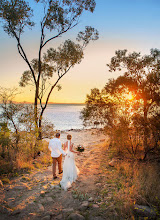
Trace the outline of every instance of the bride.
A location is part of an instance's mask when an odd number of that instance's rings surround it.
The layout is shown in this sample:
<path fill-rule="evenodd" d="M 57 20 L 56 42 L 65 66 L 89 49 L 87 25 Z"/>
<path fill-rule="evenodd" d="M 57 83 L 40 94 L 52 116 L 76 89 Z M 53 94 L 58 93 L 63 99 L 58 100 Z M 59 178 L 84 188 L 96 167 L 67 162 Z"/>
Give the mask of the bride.
<path fill-rule="evenodd" d="M 65 157 L 63 165 L 63 176 L 61 181 L 60 182 L 61 187 L 65 190 L 66 190 L 71 187 L 71 184 L 76 180 L 79 173 L 79 169 L 76 167 L 75 162 L 75 155 L 73 154 L 77 153 L 78 155 L 78 152 L 74 151 L 73 148 L 73 143 L 71 141 L 72 137 L 71 135 L 67 135 L 67 142 L 64 143 L 64 150 L 66 151 L 67 155 Z"/>

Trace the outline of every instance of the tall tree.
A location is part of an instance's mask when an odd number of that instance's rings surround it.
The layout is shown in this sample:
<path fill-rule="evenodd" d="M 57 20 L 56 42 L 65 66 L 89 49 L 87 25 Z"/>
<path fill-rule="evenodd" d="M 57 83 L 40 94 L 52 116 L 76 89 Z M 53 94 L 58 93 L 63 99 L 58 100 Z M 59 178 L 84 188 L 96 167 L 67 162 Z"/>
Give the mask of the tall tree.
<path fill-rule="evenodd" d="M 13 102 L 13 100 L 17 93 L 17 89 L 13 88 L 14 89 L 8 89 L 0 87 L 0 99 L 2 111 L 0 115 L 0 119 L 2 119 L 2 122 L 7 124 L 8 126 L 8 122 L 10 123 L 14 131 L 15 131 L 16 147 L 18 146 L 19 138 L 19 130 L 20 132 L 19 123 L 19 119 L 18 115 L 20 114 L 24 107 L 24 105 L 22 104 L 17 104 Z"/>
<path fill-rule="evenodd" d="M 42 118 L 44 111 L 46 108 L 51 94 L 53 90 L 58 84 L 59 80 L 76 64 L 80 63 L 83 57 L 83 52 L 85 48 L 91 40 L 98 40 L 98 31 L 87 25 L 84 32 L 80 31 L 77 37 L 77 41 L 82 43 L 81 45 L 70 40 L 65 41 L 64 44 L 57 48 L 58 49 L 51 48 L 44 54 L 41 53 L 48 43 L 55 39 L 60 37 L 64 34 L 78 25 L 79 19 L 85 11 L 93 12 L 96 5 L 95 0 L 35 0 L 36 3 L 42 5 L 44 13 L 40 23 L 40 42 L 38 54 L 38 58 L 33 60 L 30 62 L 24 49 L 21 41 L 21 37 L 26 27 L 32 28 L 35 24 L 32 20 L 33 11 L 26 0 L 5 0 L 0 2 L 0 18 L 2 18 L 4 31 L 11 37 L 15 38 L 17 42 L 17 48 L 19 53 L 30 69 L 24 72 L 21 79 L 20 85 L 24 86 L 32 81 L 35 89 L 34 107 L 35 119 L 35 124 L 38 131 L 39 140 L 41 137 L 41 130 Z M 57 73 L 57 78 L 51 85 L 46 99 L 43 106 L 42 99 L 46 90 L 46 82 L 52 77 L 54 73 Z M 47 38 L 47 29 L 52 33 L 51 37 Z M 41 109 L 40 115 L 38 115 L 38 103 L 40 103 Z"/>
<path fill-rule="evenodd" d="M 115 56 L 111 58 L 111 63 L 107 64 L 110 72 L 119 71 L 123 71 L 124 74 L 116 79 L 112 88 L 113 94 L 117 89 L 120 90 L 125 87 L 134 93 L 134 97 L 139 103 L 139 108 L 143 114 L 143 129 L 144 135 L 143 144 L 146 153 L 148 150 L 147 138 L 148 134 L 148 117 L 156 113 L 157 112 L 155 108 L 160 105 L 160 50 L 156 49 L 151 49 L 150 55 L 141 56 L 141 54 L 136 52 L 131 53 L 127 54 L 127 50 L 119 50 L 115 52 Z M 108 90 L 107 86 L 105 86 L 105 89 Z"/>

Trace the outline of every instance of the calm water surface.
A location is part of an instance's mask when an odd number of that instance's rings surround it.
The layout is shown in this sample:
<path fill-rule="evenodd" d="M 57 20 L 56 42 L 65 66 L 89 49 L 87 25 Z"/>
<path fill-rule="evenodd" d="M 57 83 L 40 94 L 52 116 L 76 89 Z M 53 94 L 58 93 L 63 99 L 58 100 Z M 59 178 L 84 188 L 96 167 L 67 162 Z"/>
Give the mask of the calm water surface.
<path fill-rule="evenodd" d="M 48 121 L 52 122 L 54 125 L 56 130 L 62 130 L 77 129 L 81 129 L 84 127 L 82 121 L 79 117 L 80 117 L 80 112 L 84 107 L 86 105 L 68 104 L 49 104 L 47 107 L 47 108 L 44 113 L 44 117 L 48 119 Z"/>
<path fill-rule="evenodd" d="M 73 104 L 48 104 L 43 116 L 44 118 L 48 119 L 48 121 L 54 124 L 54 129 L 57 130 L 62 130 L 79 129 L 83 129 L 84 127 L 81 119 L 80 118 L 80 113 L 82 109 L 83 109 L 85 105 Z M 1 105 L 0 104 L 0 114 L 2 111 Z"/>

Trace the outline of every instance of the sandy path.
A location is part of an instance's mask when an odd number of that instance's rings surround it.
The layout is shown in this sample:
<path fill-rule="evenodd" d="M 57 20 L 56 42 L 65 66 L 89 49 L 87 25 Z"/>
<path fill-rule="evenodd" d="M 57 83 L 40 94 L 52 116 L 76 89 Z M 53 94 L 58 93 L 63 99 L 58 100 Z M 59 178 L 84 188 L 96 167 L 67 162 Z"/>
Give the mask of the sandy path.
<path fill-rule="evenodd" d="M 59 185 L 58 185 L 62 177 L 62 174 L 57 177 L 59 178 L 54 181 L 52 179 L 52 168 L 51 166 L 46 169 L 35 171 L 33 173 L 24 175 L 16 178 L 12 180 L 10 184 L 6 184 L 3 188 L 0 189 L 0 199 L 1 203 L 0 210 L 0 220 L 29 219 L 67 219 L 67 217 L 71 212 L 76 213 L 83 214 L 83 216 L 90 215 L 90 219 L 98 213 L 97 196 L 97 187 L 99 187 L 99 179 L 103 172 L 99 169 L 100 163 L 99 157 L 103 154 L 103 149 L 101 152 L 101 146 L 103 147 L 106 142 L 106 136 L 102 133 L 94 129 L 92 130 L 73 131 L 65 132 L 61 133 L 61 139 L 62 143 L 66 141 L 66 137 L 68 133 L 72 135 L 72 140 L 75 145 L 81 144 L 85 147 L 85 151 L 80 156 L 76 156 L 76 164 L 80 170 L 80 174 L 77 180 L 67 192 L 60 189 Z M 86 205 L 84 204 L 84 200 L 89 203 Z M 95 218 L 100 219 L 100 216 Z"/>

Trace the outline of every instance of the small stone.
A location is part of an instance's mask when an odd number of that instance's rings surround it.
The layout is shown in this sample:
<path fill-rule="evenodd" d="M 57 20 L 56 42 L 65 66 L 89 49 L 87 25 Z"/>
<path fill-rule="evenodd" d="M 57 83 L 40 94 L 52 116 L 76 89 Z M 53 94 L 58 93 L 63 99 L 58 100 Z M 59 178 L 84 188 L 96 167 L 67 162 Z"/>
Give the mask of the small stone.
<path fill-rule="evenodd" d="M 3 184 L 1 180 L 0 181 L 0 188 L 3 188 Z"/>
<path fill-rule="evenodd" d="M 67 219 L 70 220 L 84 220 L 85 219 L 84 216 L 81 215 L 77 213 L 73 213 L 69 215 Z"/>
<path fill-rule="evenodd" d="M 101 186 L 101 183 L 96 183 L 96 186 Z M 97 175 L 97 174 L 96 173 L 96 175 Z"/>
<path fill-rule="evenodd" d="M 48 185 L 46 185 L 42 186 L 43 189 L 47 189 L 48 187 Z"/>
<path fill-rule="evenodd" d="M 50 186 L 53 190 L 53 188 L 58 189 L 60 189 L 60 185 L 59 184 L 57 185 L 52 185 Z"/>
<path fill-rule="evenodd" d="M 42 220 L 50 220 L 50 215 L 47 215 L 43 217 Z"/>
<path fill-rule="evenodd" d="M 14 210 L 12 213 L 12 215 L 16 215 L 21 213 L 21 211 L 17 209 L 18 210 Z"/>
<path fill-rule="evenodd" d="M 89 202 L 93 202 L 94 200 L 91 196 L 88 200 Z"/>
<path fill-rule="evenodd" d="M 43 212 L 44 210 L 44 206 L 42 204 L 38 204 L 39 210 Z"/>
<path fill-rule="evenodd" d="M 92 216 L 88 219 L 91 220 L 104 220 L 102 217 L 98 216 L 93 216 L 95 217 Z"/>
<path fill-rule="evenodd" d="M 64 209 L 61 211 L 65 213 L 69 212 L 73 212 L 75 210 L 73 208 L 67 208 L 69 209 Z"/>
<path fill-rule="evenodd" d="M 44 203 L 46 203 L 46 198 L 42 198 L 42 200 L 41 198 L 39 202 Z"/>
<path fill-rule="evenodd" d="M 12 209 L 7 208 L 3 206 L 0 206 L 0 213 L 11 215 L 12 213 Z"/>
<path fill-rule="evenodd" d="M 57 215 L 54 219 L 59 220 L 63 219 L 63 218 L 62 214 Z"/>
<path fill-rule="evenodd" d="M 45 194 L 45 191 L 41 191 L 40 193 L 41 195 Z"/>
<path fill-rule="evenodd" d="M 23 190 L 28 189 L 28 187 L 24 185 L 20 185 L 22 186 L 16 186 L 15 185 L 14 190 Z"/>
<path fill-rule="evenodd" d="M 89 204 L 88 201 L 83 201 L 82 204 L 83 206 L 87 206 L 87 208 Z"/>
<path fill-rule="evenodd" d="M 50 197 L 46 197 L 47 201 L 52 202 L 54 200 Z"/>
<path fill-rule="evenodd" d="M 96 204 L 94 204 L 93 203 L 92 208 L 97 209 L 100 207 Z"/>
<path fill-rule="evenodd" d="M 114 167 L 116 164 L 116 160 L 112 159 L 113 160 L 109 162 L 109 166 Z"/>
<path fill-rule="evenodd" d="M 88 208 L 89 204 L 88 201 L 84 201 L 79 208 L 79 210 L 84 211 Z"/>
<path fill-rule="evenodd" d="M 29 216 L 33 217 L 31 216 L 36 216 L 36 213 L 29 213 Z"/>

